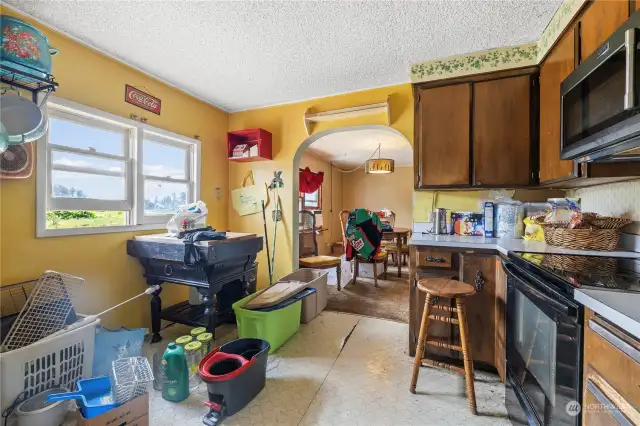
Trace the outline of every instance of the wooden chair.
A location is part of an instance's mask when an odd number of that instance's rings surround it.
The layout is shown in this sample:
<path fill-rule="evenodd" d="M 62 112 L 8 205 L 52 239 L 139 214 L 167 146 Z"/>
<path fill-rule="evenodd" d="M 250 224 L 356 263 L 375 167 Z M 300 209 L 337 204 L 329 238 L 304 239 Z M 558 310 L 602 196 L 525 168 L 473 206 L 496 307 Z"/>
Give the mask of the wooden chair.
<path fill-rule="evenodd" d="M 377 264 L 384 264 L 384 271 L 383 276 L 385 280 L 387 279 L 388 261 L 388 253 L 382 249 L 379 254 L 372 260 L 369 260 L 359 255 L 354 256 L 353 278 L 353 281 L 355 285 L 358 274 L 359 263 L 371 263 L 373 267 L 374 282 L 374 286 L 378 287 L 378 273 Z M 339 213 L 345 253 L 347 249 L 346 245 L 347 243 L 345 231 L 348 217 L 350 211 L 344 210 Z"/>
<path fill-rule="evenodd" d="M 410 392 L 414 394 L 421 365 L 444 368 L 464 374 L 465 378 L 468 403 L 473 414 L 477 414 L 474 381 L 474 371 L 471 345 L 469 341 L 467 322 L 465 312 L 465 298 L 475 294 L 476 290 L 472 285 L 448 278 L 424 278 L 419 280 L 417 286 L 419 291 L 426 293 L 426 297 L 423 312 L 410 386 Z M 435 340 L 428 340 L 427 331 L 430 320 L 445 322 L 454 325 L 459 325 L 461 346 L 454 345 Z M 457 351 L 463 354 L 464 368 L 442 362 L 424 358 L 424 352 L 425 344 Z M 435 303 L 435 299 L 440 297 L 449 298 L 454 298 L 456 302 L 456 308 Z M 431 313 L 433 309 L 437 310 L 457 313 L 457 319 Z"/>
<path fill-rule="evenodd" d="M 318 247 L 316 237 L 317 233 L 315 221 L 315 216 L 313 212 L 306 210 L 300 211 L 301 219 L 301 228 L 299 231 L 299 265 L 302 267 L 316 269 L 329 269 L 336 268 L 338 290 L 341 290 L 341 258 L 339 257 L 318 255 Z M 302 220 L 305 215 L 307 220 Z"/>

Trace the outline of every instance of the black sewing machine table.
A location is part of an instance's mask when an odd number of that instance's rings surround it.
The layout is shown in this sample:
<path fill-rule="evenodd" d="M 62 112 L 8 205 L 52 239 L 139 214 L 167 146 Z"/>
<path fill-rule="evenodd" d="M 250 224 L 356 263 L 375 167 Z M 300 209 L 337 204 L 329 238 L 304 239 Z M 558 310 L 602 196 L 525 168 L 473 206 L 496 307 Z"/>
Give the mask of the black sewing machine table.
<path fill-rule="evenodd" d="M 184 264 L 185 245 L 182 239 L 161 234 L 139 236 L 127 241 L 127 254 L 137 258 L 144 268 L 144 274 L 148 285 L 160 285 L 164 283 L 180 284 L 196 288 L 202 297 L 203 303 L 199 305 L 192 305 L 185 301 L 163 309 L 160 295 L 162 288 L 151 295 L 152 343 L 160 341 L 161 320 L 184 324 L 196 327 L 203 326 L 215 336 L 215 328 L 221 324 L 236 321 L 231 304 L 256 291 L 257 265 L 254 260 L 263 247 L 263 238 L 255 235 L 228 232 L 226 240 L 199 241 L 195 243 L 201 260 L 198 264 L 189 267 Z"/>

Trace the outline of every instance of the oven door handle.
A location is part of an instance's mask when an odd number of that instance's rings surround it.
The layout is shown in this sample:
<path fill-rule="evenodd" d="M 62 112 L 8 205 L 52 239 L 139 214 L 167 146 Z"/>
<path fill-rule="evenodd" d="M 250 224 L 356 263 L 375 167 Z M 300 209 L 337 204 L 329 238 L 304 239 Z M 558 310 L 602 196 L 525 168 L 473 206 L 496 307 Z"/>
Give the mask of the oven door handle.
<path fill-rule="evenodd" d="M 534 284 L 527 284 L 519 275 L 529 276 L 523 271 L 519 270 L 516 272 L 512 263 L 503 261 L 503 267 L 507 274 L 513 279 L 518 290 L 524 294 L 537 305 L 545 305 L 566 316 L 573 317 L 577 317 L 577 310 L 573 307 L 559 301 L 565 299 L 564 297 L 551 289 L 548 290 L 555 294 L 557 298 L 554 298 L 537 289 Z"/>

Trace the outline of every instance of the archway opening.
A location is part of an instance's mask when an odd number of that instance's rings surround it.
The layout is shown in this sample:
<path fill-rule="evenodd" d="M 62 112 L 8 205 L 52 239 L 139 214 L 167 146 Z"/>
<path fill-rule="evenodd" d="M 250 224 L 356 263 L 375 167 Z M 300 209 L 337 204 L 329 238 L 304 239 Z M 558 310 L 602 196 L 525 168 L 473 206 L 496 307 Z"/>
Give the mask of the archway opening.
<path fill-rule="evenodd" d="M 299 267 L 299 257 L 309 257 L 309 213 L 300 214 L 300 210 L 313 211 L 319 231 L 314 233 L 317 255 L 342 257 L 342 231 L 339 216 L 341 210 L 349 211 L 355 208 L 364 208 L 378 212 L 382 210 L 393 211 L 394 222 L 401 227 L 411 228 L 413 183 L 413 152 L 410 142 L 398 130 L 382 125 L 366 125 L 332 129 L 312 135 L 303 142 L 295 153 L 293 165 L 294 176 L 292 214 L 292 262 L 294 270 Z M 370 265 L 361 265 L 357 283 L 359 289 L 351 285 L 354 267 L 342 259 L 342 287 L 349 285 L 352 293 L 373 291 L 373 280 L 369 286 L 367 280 L 378 276 L 382 280 L 391 280 L 377 288 L 373 298 L 366 298 L 375 305 L 383 303 L 373 303 L 378 298 L 393 296 L 390 292 L 395 292 L 395 298 L 407 298 L 400 303 L 406 311 L 398 316 L 394 313 L 377 315 L 380 306 L 373 306 L 372 310 L 354 313 L 405 321 L 408 317 L 408 284 L 406 266 L 401 279 L 401 262 L 395 252 L 389 258 L 388 274 L 382 274 L 382 264 L 375 269 Z M 324 176 L 321 187 L 313 194 L 301 194 L 297 172 L 306 167 L 313 173 L 323 172 Z M 395 160 L 395 168 L 392 174 L 367 174 L 364 167 L 366 160 L 379 157 Z M 363 305 L 358 300 L 344 300 L 349 291 L 337 293 L 337 273 L 333 267 L 330 271 L 330 306 L 332 292 L 347 305 L 351 303 Z M 387 311 L 396 310 L 394 305 L 385 302 Z M 301 234 L 301 226 L 305 228 Z"/>

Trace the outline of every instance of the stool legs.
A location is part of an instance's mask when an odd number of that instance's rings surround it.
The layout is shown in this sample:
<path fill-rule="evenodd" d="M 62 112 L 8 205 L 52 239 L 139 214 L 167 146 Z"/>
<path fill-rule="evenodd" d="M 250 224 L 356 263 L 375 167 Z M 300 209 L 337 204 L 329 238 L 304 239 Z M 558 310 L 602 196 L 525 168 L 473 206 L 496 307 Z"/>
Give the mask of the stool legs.
<path fill-rule="evenodd" d="M 456 298 L 457 311 L 458 315 L 460 332 L 460 337 L 462 342 L 463 356 L 465 371 L 466 392 L 469 406 L 472 413 L 477 414 L 474 380 L 474 370 L 470 345 L 468 341 L 468 331 L 465 311 L 464 300 L 460 298 Z"/>
<path fill-rule="evenodd" d="M 432 301 L 431 295 L 427 293 L 425 301 L 420 329 L 414 361 L 413 369 L 410 386 L 410 392 L 414 394 L 420 369 L 422 359 L 424 355 L 424 349 L 427 338 L 427 332 Z"/>

